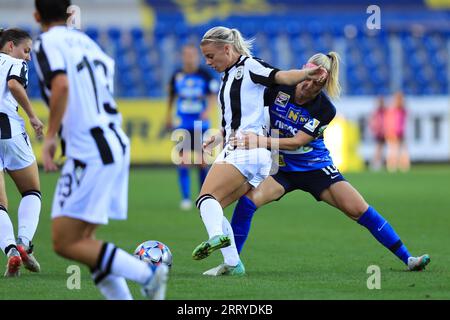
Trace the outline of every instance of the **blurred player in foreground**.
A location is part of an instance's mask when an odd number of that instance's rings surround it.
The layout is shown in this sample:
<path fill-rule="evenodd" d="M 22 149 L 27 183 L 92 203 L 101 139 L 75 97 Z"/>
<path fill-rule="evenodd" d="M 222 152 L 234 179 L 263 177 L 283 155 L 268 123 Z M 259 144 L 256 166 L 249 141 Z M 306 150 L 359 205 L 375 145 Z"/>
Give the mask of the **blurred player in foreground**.
<path fill-rule="evenodd" d="M 35 19 L 41 26 L 43 32 L 35 43 L 34 50 L 35 61 L 44 97 L 50 108 L 48 128 L 44 140 L 42 155 L 43 164 L 46 171 L 57 171 L 58 167 L 53 160 L 57 146 L 57 137 L 59 133 L 67 160 L 63 166 L 54 197 L 52 212 L 52 228 L 53 246 L 56 253 L 68 259 L 77 261 L 86 265 L 91 269 L 94 282 L 106 299 L 132 299 L 126 280 L 131 280 L 141 285 L 143 294 L 150 299 L 164 299 L 169 268 L 163 264 L 156 267 L 139 260 L 113 244 L 95 239 L 95 232 L 98 226 L 107 224 L 109 218 L 123 220 L 127 217 L 129 163 L 129 140 L 121 128 L 121 116 L 117 110 L 110 87 L 114 62 L 101 50 L 99 46 L 83 33 L 66 27 L 67 11 L 71 0 L 35 0 Z"/>

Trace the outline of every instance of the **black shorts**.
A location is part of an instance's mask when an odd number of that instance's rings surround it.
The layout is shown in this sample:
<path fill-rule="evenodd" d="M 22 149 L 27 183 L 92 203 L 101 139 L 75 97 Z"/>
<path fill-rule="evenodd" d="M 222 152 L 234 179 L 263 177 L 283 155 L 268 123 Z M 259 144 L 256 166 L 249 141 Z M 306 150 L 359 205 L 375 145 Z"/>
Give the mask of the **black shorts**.
<path fill-rule="evenodd" d="M 279 170 L 276 174 L 271 176 L 284 187 L 286 194 L 294 190 L 301 190 L 310 193 L 317 201 L 321 201 L 320 197 L 321 193 L 335 183 L 341 181 L 345 181 L 345 179 L 335 166 L 328 166 L 318 170 L 309 171 L 287 172 Z M 282 198 L 281 196 L 277 201 Z"/>

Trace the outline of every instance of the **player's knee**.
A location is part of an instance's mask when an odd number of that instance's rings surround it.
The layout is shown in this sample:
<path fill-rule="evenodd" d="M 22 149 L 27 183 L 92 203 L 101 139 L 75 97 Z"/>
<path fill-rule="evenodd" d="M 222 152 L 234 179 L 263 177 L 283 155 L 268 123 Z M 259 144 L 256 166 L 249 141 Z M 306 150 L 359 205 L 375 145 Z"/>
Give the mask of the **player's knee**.
<path fill-rule="evenodd" d="M 69 243 L 62 238 L 61 236 L 57 236 L 53 235 L 52 244 L 54 252 L 59 255 L 63 257 L 68 258 L 70 249 L 69 247 Z"/>
<path fill-rule="evenodd" d="M 345 203 L 341 203 L 340 207 L 343 212 L 350 218 L 354 220 L 358 220 L 359 218 L 363 213 L 359 207 L 360 206 L 353 204 L 355 203 L 347 202 L 343 202 Z"/>
<path fill-rule="evenodd" d="M 54 252 L 59 255 L 65 257 L 66 255 L 66 251 L 67 249 L 65 244 L 59 241 L 57 240 L 59 239 L 53 239 L 53 244 L 52 242 Z"/>

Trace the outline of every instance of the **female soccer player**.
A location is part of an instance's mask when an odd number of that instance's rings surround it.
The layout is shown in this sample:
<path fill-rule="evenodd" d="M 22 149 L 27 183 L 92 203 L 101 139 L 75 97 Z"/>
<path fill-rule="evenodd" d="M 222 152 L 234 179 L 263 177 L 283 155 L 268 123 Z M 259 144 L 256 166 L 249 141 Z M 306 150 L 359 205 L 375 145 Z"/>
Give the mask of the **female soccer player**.
<path fill-rule="evenodd" d="M 334 106 L 323 91 L 324 88 L 331 98 L 338 98 L 340 90 L 338 79 L 339 67 L 339 59 L 336 53 L 330 51 L 329 55 L 317 54 L 309 58 L 307 66 L 322 66 L 328 71 L 326 82 L 312 81 L 305 81 L 295 87 L 279 86 L 267 89 L 266 96 L 269 108 L 271 128 L 280 130 L 280 138 L 265 137 L 252 134 L 245 134 L 240 138 L 235 138 L 229 143 L 246 148 L 251 147 L 251 139 L 257 145 L 280 146 L 280 164 L 279 171 L 262 182 L 258 188 L 252 190 L 240 199 L 233 214 L 232 223 L 237 248 L 240 252 L 249 232 L 251 220 L 257 208 L 282 197 L 287 193 L 299 189 L 312 194 L 317 201 L 323 201 L 337 208 L 353 220 L 366 227 L 379 242 L 391 251 L 412 270 L 422 270 L 430 261 L 428 254 L 413 258 L 389 223 L 372 207 L 368 205 L 364 199 L 340 173 L 334 165 L 323 140 L 323 132 L 335 115 L 336 111 Z M 206 272 L 211 275 L 224 274 L 222 265 Z"/>
<path fill-rule="evenodd" d="M 405 141 L 405 137 L 407 120 L 407 111 L 405 107 L 403 92 L 395 92 L 392 103 L 386 110 L 384 120 L 385 134 L 387 147 L 386 166 L 389 172 L 394 172 L 399 169 L 403 172 L 410 170 L 410 163 L 408 147 Z"/>
<path fill-rule="evenodd" d="M 24 109 L 35 132 L 39 138 L 42 134 L 43 124 L 35 114 L 26 92 L 28 81 L 28 72 L 27 61 L 30 61 L 30 54 L 32 42 L 30 35 L 22 30 L 14 28 L 0 31 L 0 165 L 0 247 L 8 257 L 8 261 L 5 276 L 19 276 L 20 267 L 23 261 L 25 268 L 33 272 L 40 272 L 40 266 L 33 254 L 33 246 L 31 242 L 37 229 L 41 207 L 41 195 L 37 163 L 31 145 L 30 140 L 26 132 L 23 119 L 18 114 L 18 104 Z M 18 211 L 18 237 L 15 241 L 13 226 L 7 212 L 7 197 L 5 187 L 3 171 L 7 172 L 12 178 L 22 196 Z"/>
<path fill-rule="evenodd" d="M 98 226 L 107 224 L 109 219 L 125 220 L 127 216 L 129 159 L 129 139 L 122 130 L 120 124 L 121 120 L 109 84 L 113 74 L 113 60 L 106 55 L 96 43 L 83 33 L 66 27 L 67 11 L 71 0 L 35 0 L 35 19 L 41 26 L 43 31 L 34 47 L 35 62 L 45 99 L 49 104 L 50 110 L 48 128 L 44 140 L 42 156 L 45 171 L 54 171 L 59 170 L 53 159 L 57 145 L 58 131 L 64 143 L 67 159 L 63 167 L 55 193 L 52 208 L 52 238 L 54 251 L 61 256 L 85 264 L 91 269 L 94 282 L 106 299 L 121 300 L 132 299 L 126 280 L 134 281 L 141 285 L 143 294 L 152 299 L 164 299 L 169 268 L 163 264 L 156 267 L 139 260 L 113 244 L 96 239 L 95 234 Z"/>
<path fill-rule="evenodd" d="M 200 47 L 208 65 L 218 72 L 223 73 L 218 99 L 222 112 L 222 126 L 225 146 L 214 162 L 205 180 L 196 203 L 209 236 L 208 240 L 201 243 L 193 252 L 193 258 L 199 260 L 207 257 L 214 251 L 221 248 L 226 263 L 232 272 L 242 274 L 246 272 L 233 245 L 227 230 L 232 233 L 229 223 L 223 215 L 223 207 L 219 203 L 228 198 L 237 200 L 243 193 L 239 193 L 243 186 L 256 187 L 269 175 L 271 160 L 270 151 L 265 148 L 256 148 L 251 150 L 235 149 L 229 145 L 229 139 L 243 131 L 252 132 L 262 135 L 265 124 L 264 117 L 264 89 L 268 86 L 275 84 L 294 85 L 308 79 L 316 80 L 325 77 L 325 70 L 317 67 L 298 70 L 280 71 L 259 60 L 252 58 L 250 50 L 251 42 L 244 39 L 238 30 L 224 27 L 214 27 L 206 32 L 201 42 Z M 210 138 L 205 144 L 206 149 L 222 141 L 222 136 L 217 135 Z"/>
<path fill-rule="evenodd" d="M 203 183 L 208 171 L 207 164 L 203 161 L 202 144 L 202 136 L 205 131 L 209 129 L 209 116 L 214 105 L 215 95 L 217 91 L 217 81 L 213 79 L 207 70 L 199 66 L 199 57 L 198 48 L 191 44 L 183 46 L 182 53 L 182 68 L 175 71 L 169 84 L 169 89 L 168 110 L 166 122 L 166 129 L 173 129 L 172 111 L 174 102 L 176 101 L 176 110 L 177 114 L 180 119 L 180 123 L 177 129 L 183 132 L 183 141 L 179 155 L 182 160 L 177 169 L 182 198 L 180 205 L 180 209 L 185 210 L 190 210 L 192 206 L 190 190 L 190 185 L 189 166 L 192 162 L 192 151 L 200 161 L 194 163 L 199 163 L 198 167 L 199 175 L 199 182 L 200 188 Z"/>

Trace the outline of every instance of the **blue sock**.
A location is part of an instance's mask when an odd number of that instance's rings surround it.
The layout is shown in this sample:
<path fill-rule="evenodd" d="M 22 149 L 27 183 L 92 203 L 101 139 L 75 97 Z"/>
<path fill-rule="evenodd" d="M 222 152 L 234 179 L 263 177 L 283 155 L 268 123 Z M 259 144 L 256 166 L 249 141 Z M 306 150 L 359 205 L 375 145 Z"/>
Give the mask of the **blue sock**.
<path fill-rule="evenodd" d="M 179 183 L 183 199 L 190 199 L 190 182 L 189 169 L 184 166 L 180 166 L 177 168 L 178 172 Z"/>
<path fill-rule="evenodd" d="M 206 178 L 208 172 L 208 168 L 201 168 L 200 166 L 199 173 L 199 180 L 200 186 L 199 184 L 200 190 Z"/>
<path fill-rule="evenodd" d="M 366 227 L 378 241 L 392 252 L 401 260 L 406 264 L 410 255 L 406 247 L 402 242 L 400 238 L 396 233 L 389 223 L 373 208 L 369 206 L 368 210 L 359 218 L 358 223 Z"/>
<path fill-rule="evenodd" d="M 249 233 L 252 219 L 255 211 L 258 209 L 253 202 L 246 196 L 242 196 L 239 200 L 234 210 L 233 215 L 231 221 L 231 225 L 233 230 L 235 241 L 236 247 L 239 253 L 240 253 Z"/>

